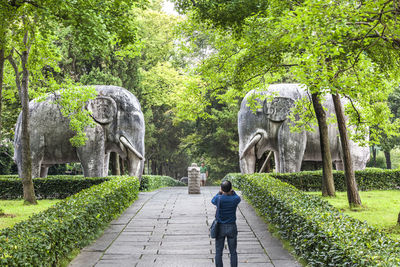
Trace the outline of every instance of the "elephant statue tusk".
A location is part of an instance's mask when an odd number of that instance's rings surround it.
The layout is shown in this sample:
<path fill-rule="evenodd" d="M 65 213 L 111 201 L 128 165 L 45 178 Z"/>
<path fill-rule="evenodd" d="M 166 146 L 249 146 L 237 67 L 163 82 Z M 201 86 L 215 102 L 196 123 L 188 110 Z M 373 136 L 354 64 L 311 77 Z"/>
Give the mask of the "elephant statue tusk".
<path fill-rule="evenodd" d="M 252 138 L 243 151 L 241 157 L 240 155 L 240 159 L 244 159 L 242 158 L 247 154 L 249 150 L 253 148 L 260 140 L 262 137 L 263 136 L 259 133 L 257 134 Z"/>
<path fill-rule="evenodd" d="M 121 143 L 132 152 L 141 160 L 143 160 L 143 156 L 134 148 L 124 136 L 121 136 L 120 139 Z"/>

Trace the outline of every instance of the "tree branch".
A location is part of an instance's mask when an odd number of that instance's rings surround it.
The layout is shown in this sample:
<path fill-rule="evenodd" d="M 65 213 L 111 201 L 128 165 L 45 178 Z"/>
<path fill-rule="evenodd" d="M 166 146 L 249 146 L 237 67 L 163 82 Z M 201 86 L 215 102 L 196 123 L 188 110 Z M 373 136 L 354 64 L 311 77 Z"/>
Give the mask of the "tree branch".
<path fill-rule="evenodd" d="M 361 120 L 361 116 L 352 99 L 353 98 L 351 98 L 345 94 L 343 94 L 350 102 L 353 108 L 357 115 L 357 120 L 359 124 L 364 123 Z"/>
<path fill-rule="evenodd" d="M 21 88 L 20 73 L 18 71 L 18 67 L 13 57 L 13 55 L 14 49 L 12 49 L 9 56 L 8 55 L 7 59 L 10 63 L 14 70 L 15 74 L 15 80 L 19 95 L 20 99 L 21 97 Z"/>

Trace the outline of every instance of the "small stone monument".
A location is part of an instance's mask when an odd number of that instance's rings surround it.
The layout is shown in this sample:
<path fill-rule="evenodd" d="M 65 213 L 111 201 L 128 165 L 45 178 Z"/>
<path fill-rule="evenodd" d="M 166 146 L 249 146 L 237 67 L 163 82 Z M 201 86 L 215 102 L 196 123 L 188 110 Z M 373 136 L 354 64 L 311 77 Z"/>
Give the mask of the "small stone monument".
<path fill-rule="evenodd" d="M 191 194 L 200 194 L 200 167 L 198 167 L 196 163 L 192 163 L 192 164 L 188 169 L 188 193 Z"/>

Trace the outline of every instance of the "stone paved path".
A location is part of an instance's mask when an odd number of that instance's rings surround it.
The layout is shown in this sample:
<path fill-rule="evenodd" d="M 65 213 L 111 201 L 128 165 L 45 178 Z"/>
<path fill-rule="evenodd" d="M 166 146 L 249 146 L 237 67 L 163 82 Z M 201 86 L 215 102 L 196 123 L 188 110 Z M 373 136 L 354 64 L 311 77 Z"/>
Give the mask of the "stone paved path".
<path fill-rule="evenodd" d="M 82 266 L 86 267 L 91 266 L 133 266 L 137 267 L 144 266 L 199 266 L 203 267 L 214 266 L 214 259 L 215 247 L 214 240 L 209 237 L 209 226 L 215 217 L 215 206 L 211 204 L 211 198 L 218 192 L 218 187 L 201 187 L 201 194 L 189 195 L 186 187 L 176 187 L 172 188 L 164 188 L 156 191 L 139 194 L 139 199 L 116 220 L 112 222 L 110 226 L 100 238 L 91 245 L 83 249 L 79 255 L 68 265 L 72 267 Z M 282 246 L 279 240 L 272 237 L 263 221 L 256 215 L 252 207 L 242 200 L 237 213 L 238 235 L 238 252 L 239 266 L 266 267 L 274 266 L 278 267 L 301 266 Z M 229 266 L 228 251 L 225 244 L 223 259 L 225 266 Z"/>

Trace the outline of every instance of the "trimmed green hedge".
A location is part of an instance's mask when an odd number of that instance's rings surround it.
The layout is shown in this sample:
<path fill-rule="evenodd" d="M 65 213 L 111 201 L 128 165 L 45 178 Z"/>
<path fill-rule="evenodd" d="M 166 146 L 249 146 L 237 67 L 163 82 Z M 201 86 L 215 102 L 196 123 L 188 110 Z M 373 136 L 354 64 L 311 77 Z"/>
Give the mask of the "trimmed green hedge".
<path fill-rule="evenodd" d="M 62 199 L 77 193 L 82 190 L 109 180 L 117 176 L 99 177 L 84 177 L 81 175 L 77 176 L 65 175 L 56 175 L 45 178 L 35 178 L 33 179 L 35 190 L 35 194 L 38 199 Z M 21 182 L 17 175 L 5 175 L 0 177 L 0 199 L 15 199 L 23 197 L 22 183 Z M 185 186 L 185 184 L 168 176 L 147 175 L 143 175 L 140 184 L 140 191 L 150 191 L 161 187 L 170 186 Z"/>
<path fill-rule="evenodd" d="M 185 186 L 185 184 L 179 181 L 168 176 L 148 175 L 143 175 L 142 178 L 140 185 L 140 191 L 151 191 L 157 189 L 161 187 L 172 186 Z"/>
<path fill-rule="evenodd" d="M 80 176 L 58 175 L 53 176 L 49 176 L 46 178 L 35 178 L 33 179 L 35 190 L 35 194 L 38 199 L 62 199 L 77 193 L 82 190 L 109 180 L 111 178 L 105 177 L 86 177 Z M 0 199 L 15 199 L 23 197 L 23 192 L 21 180 L 16 176 L 0 176 Z"/>
<path fill-rule="evenodd" d="M 308 195 L 292 186 L 277 179 L 268 174 L 261 174 L 245 175 L 231 174 L 225 178 L 232 181 L 235 187 L 239 188 L 243 194 L 259 212 L 261 216 L 276 227 L 283 238 L 289 241 L 295 250 L 296 254 L 303 258 L 312 266 L 400 266 L 400 243 L 392 240 L 379 230 L 370 226 L 365 223 L 345 215 L 319 197 Z"/>
<path fill-rule="evenodd" d="M 135 177 L 122 176 L 120 177 L 114 177 L 103 183 L 84 190 L 74 195 L 63 200 L 45 211 L 34 215 L 27 220 L 19 223 L 13 227 L 0 230 L 0 266 L 51 266 L 57 264 L 60 258 L 64 257 L 70 253 L 73 249 L 82 248 L 86 245 L 115 218 L 120 214 L 137 198 L 139 187 L 139 180 Z"/>
<path fill-rule="evenodd" d="M 400 170 L 391 170 L 372 168 L 355 172 L 356 180 L 358 185 L 358 189 L 362 191 L 377 190 L 400 189 Z M 321 191 L 322 183 L 322 171 L 302 171 L 304 172 L 290 173 L 268 173 L 272 177 L 288 183 L 303 191 Z M 334 178 L 335 188 L 338 191 L 346 191 L 346 185 L 343 171 L 334 171 L 333 174 Z M 236 174 L 228 174 L 232 176 Z"/>

